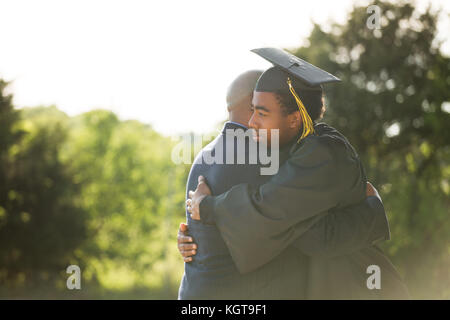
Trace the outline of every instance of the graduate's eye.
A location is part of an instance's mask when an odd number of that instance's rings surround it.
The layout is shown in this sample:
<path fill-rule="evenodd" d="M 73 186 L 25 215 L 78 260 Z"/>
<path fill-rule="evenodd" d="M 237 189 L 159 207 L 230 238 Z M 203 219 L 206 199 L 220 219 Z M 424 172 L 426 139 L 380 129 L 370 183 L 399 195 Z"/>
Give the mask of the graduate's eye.
<path fill-rule="evenodd" d="M 266 115 L 260 112 L 258 113 L 261 117 L 265 117 Z"/>

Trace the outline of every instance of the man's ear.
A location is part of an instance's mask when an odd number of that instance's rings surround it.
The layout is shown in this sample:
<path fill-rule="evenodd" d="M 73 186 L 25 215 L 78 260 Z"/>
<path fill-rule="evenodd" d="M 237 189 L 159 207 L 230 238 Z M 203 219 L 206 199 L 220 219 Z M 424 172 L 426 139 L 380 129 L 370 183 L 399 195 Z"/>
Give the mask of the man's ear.
<path fill-rule="evenodd" d="M 300 113 L 301 112 L 297 111 L 292 113 L 288 116 L 290 117 L 289 123 L 289 127 L 291 128 L 295 128 L 299 127 L 301 123 Z"/>

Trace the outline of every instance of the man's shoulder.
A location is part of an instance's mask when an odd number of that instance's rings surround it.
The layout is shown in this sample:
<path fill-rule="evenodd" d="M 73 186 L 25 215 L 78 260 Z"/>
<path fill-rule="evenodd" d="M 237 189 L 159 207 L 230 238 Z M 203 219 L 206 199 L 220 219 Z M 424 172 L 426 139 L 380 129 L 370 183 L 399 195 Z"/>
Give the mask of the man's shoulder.
<path fill-rule="evenodd" d="M 224 134 L 220 133 L 211 141 L 202 148 L 201 149 L 195 157 L 193 164 L 194 165 L 198 164 L 202 164 L 204 162 L 203 159 L 205 154 L 211 155 L 211 151 L 212 152 L 214 153 L 217 146 L 220 145 L 220 142 L 223 141 L 223 135 Z"/>

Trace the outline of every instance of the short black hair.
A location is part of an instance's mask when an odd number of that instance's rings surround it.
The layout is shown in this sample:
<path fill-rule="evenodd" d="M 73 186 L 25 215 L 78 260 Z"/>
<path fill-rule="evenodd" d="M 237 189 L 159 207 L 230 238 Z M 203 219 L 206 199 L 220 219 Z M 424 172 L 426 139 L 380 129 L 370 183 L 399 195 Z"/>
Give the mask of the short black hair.
<path fill-rule="evenodd" d="M 304 105 L 312 121 L 314 122 L 321 119 L 325 111 L 325 108 L 323 96 L 323 90 L 317 91 L 302 90 L 301 88 L 294 88 Z M 287 115 L 299 110 L 297 103 L 294 97 L 290 91 L 280 90 L 275 92 L 277 98 L 279 103 L 280 104 L 285 115 Z"/>

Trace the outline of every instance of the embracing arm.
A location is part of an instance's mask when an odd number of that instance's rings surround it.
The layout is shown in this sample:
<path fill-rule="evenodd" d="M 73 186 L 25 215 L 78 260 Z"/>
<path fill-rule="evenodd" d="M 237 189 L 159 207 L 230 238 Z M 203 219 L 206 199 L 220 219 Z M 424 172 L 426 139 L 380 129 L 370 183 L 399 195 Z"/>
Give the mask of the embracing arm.
<path fill-rule="evenodd" d="M 351 253 L 374 244 L 382 240 L 390 240 L 390 234 L 389 225 L 382 201 L 375 189 L 368 183 L 367 197 L 364 202 L 341 210 L 331 210 L 302 235 L 295 239 L 291 245 L 299 250 L 305 255 L 318 257 L 334 257 Z M 196 245 L 187 234 L 187 225 L 182 223 L 178 233 L 178 249 L 185 262 L 190 262 L 195 254 Z M 260 246 L 265 247 L 263 242 Z"/>

